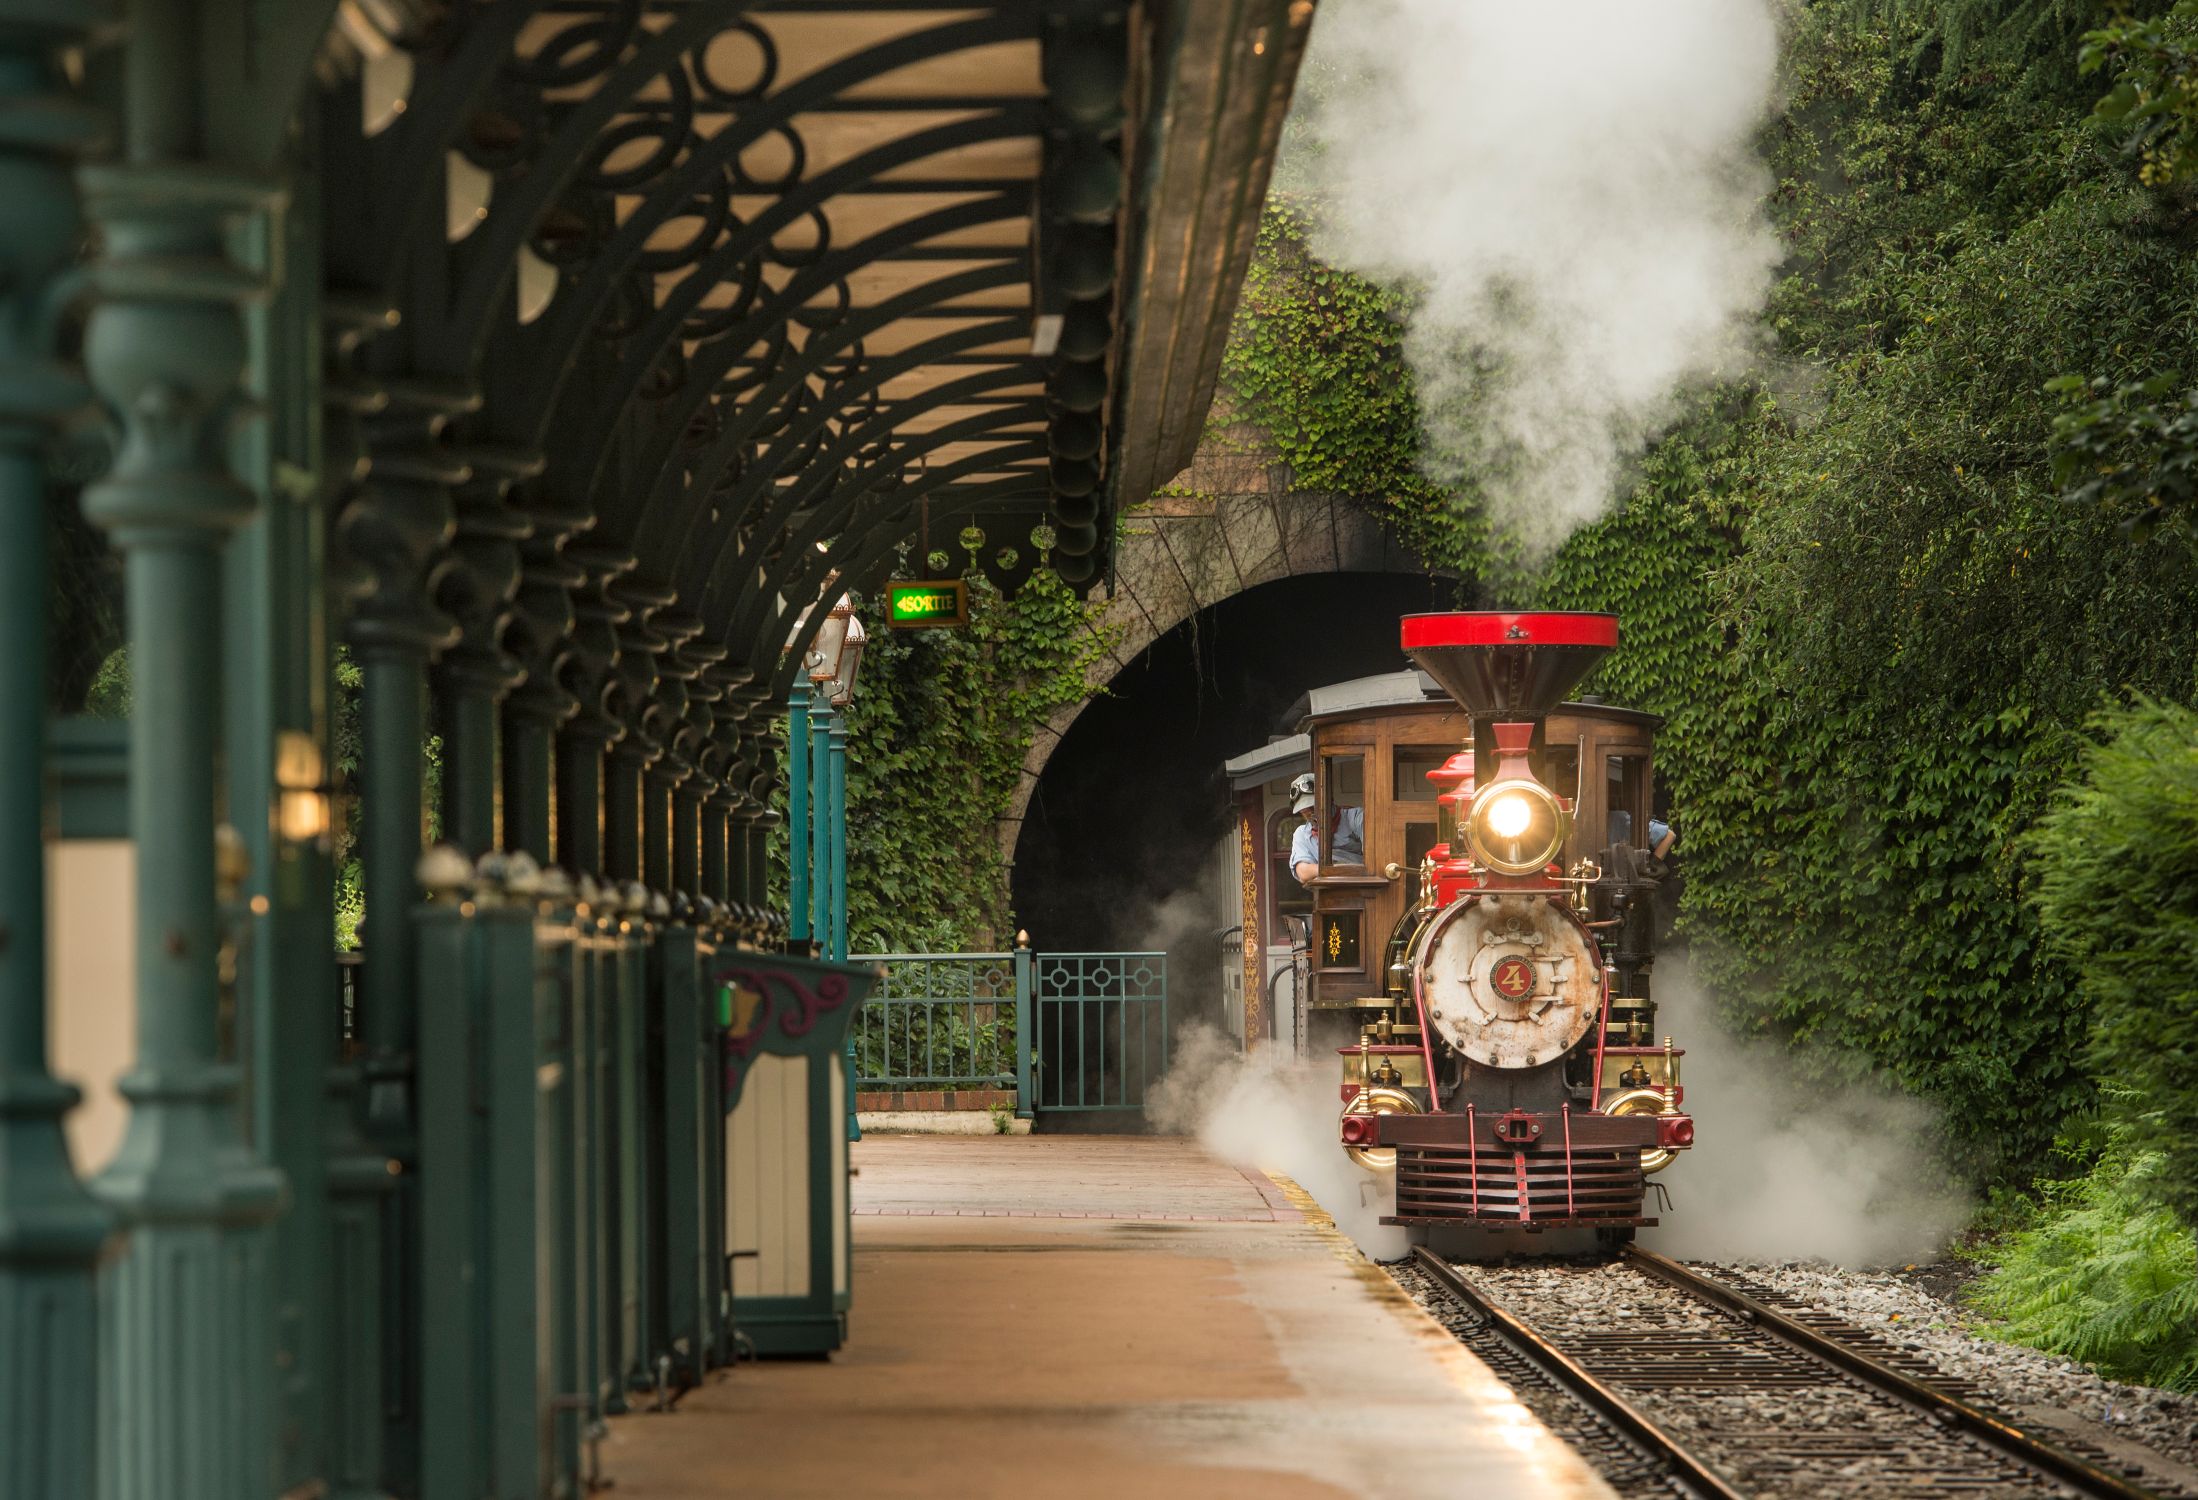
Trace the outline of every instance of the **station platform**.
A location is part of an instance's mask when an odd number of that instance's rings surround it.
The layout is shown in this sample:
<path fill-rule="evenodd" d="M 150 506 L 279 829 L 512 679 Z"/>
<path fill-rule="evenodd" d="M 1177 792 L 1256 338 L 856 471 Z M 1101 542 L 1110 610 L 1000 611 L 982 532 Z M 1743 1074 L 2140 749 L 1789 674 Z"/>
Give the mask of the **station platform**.
<path fill-rule="evenodd" d="M 745 1364 L 687 1395 L 674 1413 L 615 1418 L 600 1461 L 622 1500 L 714 1500 L 734 1494 L 780 1500 L 1079 1500 L 1193 1492 L 1207 1500 L 1329 1500 L 1469 1494 L 1481 1499 L 1608 1496 L 1606 1486 L 1475 1359 L 1360 1256 L 1295 1187 L 1218 1161 L 1184 1140 L 1146 1137 L 871 1136 L 854 1145 L 854 1299 L 848 1345 L 829 1361 Z"/>

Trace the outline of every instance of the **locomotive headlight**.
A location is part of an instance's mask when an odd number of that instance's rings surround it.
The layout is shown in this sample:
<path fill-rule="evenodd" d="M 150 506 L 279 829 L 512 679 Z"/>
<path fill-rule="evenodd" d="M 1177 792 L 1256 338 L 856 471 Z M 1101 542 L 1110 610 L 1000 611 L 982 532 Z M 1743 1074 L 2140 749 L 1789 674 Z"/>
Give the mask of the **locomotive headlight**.
<path fill-rule="evenodd" d="M 1536 874 L 1560 854 L 1570 821 L 1556 797 L 1536 781 L 1513 777 L 1484 787 L 1474 797 L 1464 820 L 1468 848 L 1477 862 L 1504 875 Z"/>
<path fill-rule="evenodd" d="M 1532 804 L 1524 794 L 1514 791 L 1505 794 L 1492 802 L 1488 810 L 1488 822 L 1494 833 L 1503 839 L 1517 839 L 1526 832 L 1532 821 L 1534 809 Z"/>

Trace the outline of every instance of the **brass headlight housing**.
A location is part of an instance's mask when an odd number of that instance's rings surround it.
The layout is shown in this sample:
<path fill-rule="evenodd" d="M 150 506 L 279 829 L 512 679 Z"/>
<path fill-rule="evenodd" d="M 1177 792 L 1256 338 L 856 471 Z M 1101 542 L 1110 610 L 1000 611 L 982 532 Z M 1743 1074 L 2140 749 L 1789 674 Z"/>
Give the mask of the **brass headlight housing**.
<path fill-rule="evenodd" d="M 1537 874 L 1560 854 L 1569 826 L 1569 817 L 1554 795 L 1536 781 L 1513 777 L 1492 783 L 1476 792 L 1464 820 L 1467 846 L 1476 862 L 1505 875 Z"/>

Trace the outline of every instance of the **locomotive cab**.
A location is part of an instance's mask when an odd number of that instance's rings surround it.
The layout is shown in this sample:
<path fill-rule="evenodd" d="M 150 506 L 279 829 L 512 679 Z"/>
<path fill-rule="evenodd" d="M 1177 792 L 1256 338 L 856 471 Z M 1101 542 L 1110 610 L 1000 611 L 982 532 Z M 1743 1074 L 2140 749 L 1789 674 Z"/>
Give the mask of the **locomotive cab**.
<path fill-rule="evenodd" d="M 1647 1223 L 1648 1177 L 1693 1142 L 1676 1044 L 1657 1035 L 1650 986 L 1657 863 L 1632 841 L 1649 828 L 1652 717 L 1563 699 L 1617 641 L 1616 619 L 1607 615 L 1464 613 L 1406 617 L 1402 645 L 1463 712 L 1440 714 L 1449 744 L 1397 741 L 1435 726 L 1363 719 L 1312 727 L 1321 794 L 1316 827 L 1335 828 L 1340 806 L 1361 807 L 1370 861 L 1403 832 L 1404 861 L 1321 869 L 1314 886 L 1313 1014 L 1334 1019 L 1341 1073 L 1340 1144 L 1393 1187 L 1392 1223 L 1453 1232 L 1591 1230 L 1619 1239 Z M 1406 775 L 1422 777 L 1431 792 L 1403 795 Z M 1431 816 L 1398 818 L 1399 804 L 1419 802 Z M 1368 787 L 1366 765 L 1390 772 Z"/>

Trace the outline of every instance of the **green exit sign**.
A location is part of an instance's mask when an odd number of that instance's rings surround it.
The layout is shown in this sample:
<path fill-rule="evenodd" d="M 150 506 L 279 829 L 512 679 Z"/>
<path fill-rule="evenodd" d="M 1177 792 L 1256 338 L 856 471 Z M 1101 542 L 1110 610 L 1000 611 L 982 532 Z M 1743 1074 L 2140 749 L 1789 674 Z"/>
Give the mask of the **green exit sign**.
<path fill-rule="evenodd" d="M 886 598 L 888 623 L 892 628 L 908 629 L 962 626 L 968 624 L 967 585 L 961 580 L 925 582 L 894 582 L 888 584 Z"/>

